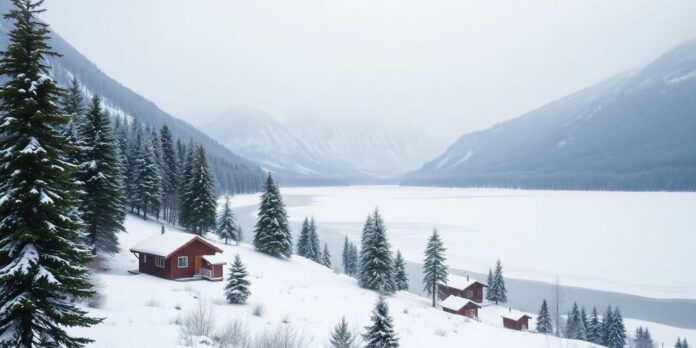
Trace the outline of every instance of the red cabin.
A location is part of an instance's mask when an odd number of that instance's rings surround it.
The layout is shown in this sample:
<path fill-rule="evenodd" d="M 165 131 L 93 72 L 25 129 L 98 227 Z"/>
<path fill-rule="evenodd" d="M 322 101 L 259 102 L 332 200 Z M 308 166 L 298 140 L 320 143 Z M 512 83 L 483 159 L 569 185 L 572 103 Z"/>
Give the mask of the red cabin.
<path fill-rule="evenodd" d="M 469 276 L 464 277 L 453 275 L 448 275 L 448 280 L 446 284 L 438 284 L 439 294 L 441 300 L 445 299 L 450 296 L 455 296 L 471 300 L 477 303 L 483 303 L 483 288 L 489 286 L 486 284 L 469 278 Z"/>
<path fill-rule="evenodd" d="M 471 300 L 456 296 L 448 296 L 441 304 L 443 311 L 450 313 L 456 314 L 469 317 L 474 319 L 478 319 L 478 309 L 482 308 Z"/>
<path fill-rule="evenodd" d="M 173 280 L 193 279 L 200 278 L 217 281 L 223 280 L 223 266 L 226 262 L 220 254 L 224 251 L 202 238 L 194 234 L 178 232 L 167 232 L 160 234 L 154 235 L 133 246 L 130 251 L 134 253 L 139 261 L 139 272 Z"/>
<path fill-rule="evenodd" d="M 503 326 L 506 328 L 516 330 L 528 330 L 529 326 L 529 319 L 533 319 L 529 315 L 519 312 L 512 310 L 508 310 L 510 311 L 502 316 L 503 320 Z"/>

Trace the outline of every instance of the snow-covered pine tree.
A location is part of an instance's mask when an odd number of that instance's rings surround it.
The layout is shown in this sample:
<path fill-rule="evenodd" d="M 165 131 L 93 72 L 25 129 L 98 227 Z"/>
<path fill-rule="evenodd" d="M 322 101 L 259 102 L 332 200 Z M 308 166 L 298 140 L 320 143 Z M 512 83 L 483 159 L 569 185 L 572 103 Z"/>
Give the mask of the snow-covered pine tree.
<path fill-rule="evenodd" d="M 577 333 L 579 322 L 579 313 L 577 303 L 574 303 L 572 309 L 568 313 L 565 325 L 564 332 L 564 337 L 574 339 Z"/>
<path fill-rule="evenodd" d="M 84 347 L 91 339 L 71 336 L 65 328 L 91 326 L 100 322 L 75 305 L 73 300 L 84 298 L 93 294 L 86 265 L 90 259 L 89 250 L 81 243 L 80 223 L 71 217 L 77 206 L 76 187 L 69 177 L 75 168 L 67 162 L 68 143 L 59 131 L 70 120 L 57 106 L 60 89 L 50 77 L 46 59 L 57 55 L 48 45 L 50 31 L 47 25 L 37 18 L 42 1 L 28 0 L 12 0 L 13 7 L 4 17 L 13 22 L 9 35 L 9 44 L 0 55 L 0 73 L 3 85 L 0 89 L 0 235 L 0 347 Z"/>
<path fill-rule="evenodd" d="M 128 161 L 128 150 L 129 146 L 128 141 L 128 126 L 125 120 L 121 117 L 117 117 L 114 122 L 114 136 L 116 140 L 118 149 L 119 165 L 121 168 L 121 172 L 124 177 L 127 169 Z M 125 183 L 124 184 L 124 199 L 126 199 L 127 204 L 127 197 Z"/>
<path fill-rule="evenodd" d="M 596 305 L 593 309 L 589 319 L 588 318 L 587 333 L 587 341 L 597 344 L 602 344 L 602 331 L 601 324 L 597 310 Z"/>
<path fill-rule="evenodd" d="M 547 302 L 544 298 L 537 319 L 537 323 L 536 328 L 537 332 L 546 334 L 553 333 L 553 325 L 550 314 L 548 308 Z"/>
<path fill-rule="evenodd" d="M 405 263 L 399 249 L 397 251 L 396 256 L 394 260 L 394 280 L 397 291 L 408 290 L 409 287 L 408 282 L 408 277 L 405 268 Z"/>
<path fill-rule="evenodd" d="M 191 173 L 191 180 L 187 186 L 187 191 L 184 198 L 189 202 L 188 207 L 188 227 L 192 232 L 201 236 L 205 234 L 208 230 L 215 228 L 216 222 L 216 211 L 217 205 L 213 177 L 208 162 L 208 158 L 204 148 L 199 145 L 196 150 L 193 167 Z"/>
<path fill-rule="evenodd" d="M 583 340 L 587 340 L 587 328 L 589 324 L 588 318 L 586 310 L 584 306 L 582 306 L 580 312 L 580 318 L 582 325 L 581 329 L 583 330 L 582 336 L 584 337 Z"/>
<path fill-rule="evenodd" d="M 607 336 L 606 346 L 610 348 L 621 348 L 625 347 L 627 338 L 625 326 L 624 325 L 622 316 L 618 307 L 616 307 L 611 317 L 612 319 L 609 328 Z"/>
<path fill-rule="evenodd" d="M 614 320 L 613 319 L 613 310 L 611 306 L 608 306 L 602 318 L 601 329 L 602 345 L 607 346 L 609 345 L 610 336 Z"/>
<path fill-rule="evenodd" d="M 141 145 L 139 149 L 135 164 L 135 191 L 133 192 L 134 202 L 138 208 L 142 213 L 143 218 L 147 220 L 148 212 L 156 212 L 159 208 L 161 196 L 161 178 L 153 145 L 148 134 L 143 133 L 140 135 L 141 141 Z"/>
<path fill-rule="evenodd" d="M 332 268 L 331 256 L 328 247 L 327 243 L 324 243 L 324 245 L 321 258 L 321 264 L 329 268 Z"/>
<path fill-rule="evenodd" d="M 499 259 L 496 264 L 495 270 L 492 281 L 489 285 L 487 300 L 494 301 L 496 305 L 500 303 L 507 303 L 507 292 L 504 279 L 502 265 Z"/>
<path fill-rule="evenodd" d="M 686 338 L 685 337 L 682 341 L 682 348 L 689 348 L 688 342 Z"/>
<path fill-rule="evenodd" d="M 188 145 L 184 145 L 180 154 L 184 159 L 181 166 L 179 193 L 179 224 L 187 229 L 190 224 L 189 222 L 190 218 L 191 206 L 194 202 L 189 201 L 190 196 L 187 195 L 192 179 L 194 163 L 194 145 L 190 141 Z"/>
<path fill-rule="evenodd" d="M 322 258 L 322 251 L 320 241 L 318 235 L 316 223 L 314 217 L 311 217 L 309 224 L 309 245 L 307 257 L 312 260 L 318 263 L 322 263 L 321 256 Z"/>
<path fill-rule="evenodd" d="M 354 243 L 350 242 L 350 260 L 351 274 L 349 275 L 353 276 L 357 274 L 359 270 L 359 253 L 357 247 Z"/>
<path fill-rule="evenodd" d="M 233 263 L 230 268 L 228 283 L 225 288 L 225 295 L 229 303 L 238 304 L 245 303 L 250 293 L 249 287 L 250 283 L 247 271 L 239 255 L 236 255 Z"/>
<path fill-rule="evenodd" d="M 683 348 L 682 342 L 680 338 L 681 337 L 678 337 L 676 342 L 674 346 L 674 348 Z"/>
<path fill-rule="evenodd" d="M 310 251 L 311 246 L 310 237 L 311 232 L 310 229 L 309 218 L 306 216 L 302 224 L 300 235 L 298 239 L 297 246 L 297 255 L 307 258 L 311 259 L 310 255 L 312 254 L 311 249 Z"/>
<path fill-rule="evenodd" d="M 131 212 L 135 212 L 140 215 L 140 211 L 137 194 L 136 196 L 138 181 L 137 172 L 138 160 L 143 140 L 143 132 L 140 122 L 134 121 L 130 123 L 128 134 L 128 150 L 126 154 L 126 167 L 124 172 L 131 176 L 128 180 L 125 180 L 126 198 L 131 208 Z"/>
<path fill-rule="evenodd" d="M 350 275 L 350 246 L 350 242 L 347 236 L 346 235 L 344 242 L 344 244 L 342 250 L 342 264 L 344 271 L 345 274 Z"/>
<path fill-rule="evenodd" d="M 279 191 L 270 173 L 269 173 L 265 183 L 258 214 L 258 220 L 255 226 L 253 244 L 256 250 L 274 256 L 279 256 L 290 257 L 292 253 L 292 239 L 290 229 L 288 225 L 286 209 Z"/>
<path fill-rule="evenodd" d="M 399 338 L 393 327 L 393 320 L 389 313 L 388 305 L 385 301 L 384 297 L 380 295 L 371 315 L 371 325 L 365 328 L 367 330 L 365 334 L 362 335 L 365 342 L 365 348 L 394 348 L 399 347 Z"/>
<path fill-rule="evenodd" d="M 219 217 L 216 232 L 217 235 L 224 240 L 225 244 L 227 244 L 229 240 L 233 240 L 238 244 L 240 240 L 237 232 L 238 228 L 235 219 L 234 214 L 231 208 L 229 195 L 225 196 L 225 201 L 221 215 Z"/>
<path fill-rule="evenodd" d="M 357 341 L 357 337 L 353 334 L 344 316 L 341 321 L 335 326 L 331 333 L 331 337 L 329 343 L 329 348 L 358 348 L 359 346 Z"/>
<path fill-rule="evenodd" d="M 425 257 L 423 266 L 424 278 L 423 276 L 424 289 L 426 293 L 432 296 L 432 306 L 435 307 L 436 303 L 436 297 L 438 292 L 437 285 L 439 283 L 446 283 L 448 275 L 448 268 L 446 264 L 445 249 L 437 231 L 437 229 L 434 229 L 432 234 L 428 241 L 428 242 L 425 252 Z"/>
<path fill-rule="evenodd" d="M 641 326 L 636 329 L 635 335 L 632 339 L 633 345 L 630 347 L 639 348 L 655 348 L 655 344 L 647 327 L 645 329 Z"/>
<path fill-rule="evenodd" d="M 92 99 L 89 109 L 80 125 L 79 132 L 83 147 L 79 169 L 77 177 L 82 183 L 83 194 L 80 209 L 88 243 L 93 255 L 99 253 L 114 254 L 119 251 L 117 233 L 124 230 L 123 224 L 126 212 L 126 205 L 118 156 L 118 148 L 111 129 L 110 121 L 103 112 L 99 96 L 95 95 Z"/>
<path fill-rule="evenodd" d="M 361 251 L 359 282 L 360 286 L 369 289 L 378 291 L 383 294 L 390 295 L 396 291 L 396 287 L 394 283 L 394 273 L 392 256 L 389 243 L 386 234 L 386 228 L 382 219 L 377 209 L 373 213 L 372 220 L 372 230 Z"/>
<path fill-rule="evenodd" d="M 159 133 L 162 155 L 162 167 L 163 178 L 162 182 L 163 204 L 162 203 L 164 219 L 172 224 L 175 220 L 178 203 L 179 169 L 178 157 L 171 133 L 167 125 L 163 125 Z"/>
<path fill-rule="evenodd" d="M 492 269 L 489 268 L 489 271 L 487 277 L 487 283 L 488 287 L 486 290 L 486 300 L 492 302 L 493 302 L 494 294 L 491 288 L 493 286 L 494 280 Z"/>
<path fill-rule="evenodd" d="M 62 128 L 62 133 L 70 145 L 76 149 L 73 151 L 69 152 L 67 157 L 71 164 L 78 165 L 80 161 L 79 157 L 80 151 L 77 151 L 79 146 L 79 136 L 78 132 L 80 123 L 83 117 L 85 110 L 85 104 L 82 89 L 76 77 L 73 77 L 69 87 L 65 91 L 60 101 L 60 106 L 63 113 L 70 116 L 70 120 Z"/>

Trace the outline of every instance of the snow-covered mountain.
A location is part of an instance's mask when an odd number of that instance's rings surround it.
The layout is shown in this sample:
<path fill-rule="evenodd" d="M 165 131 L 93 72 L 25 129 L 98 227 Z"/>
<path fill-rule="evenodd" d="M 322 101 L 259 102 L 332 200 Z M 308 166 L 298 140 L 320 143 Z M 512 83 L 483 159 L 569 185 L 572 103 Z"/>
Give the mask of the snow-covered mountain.
<path fill-rule="evenodd" d="M 374 182 L 399 176 L 418 167 L 423 161 L 437 153 L 445 145 L 413 130 L 390 127 L 378 124 L 337 122 L 330 119 L 308 119 L 285 122 L 277 120 L 262 111 L 252 108 L 240 107 L 214 117 L 200 120 L 199 127 L 233 151 L 247 158 L 252 158 L 270 170 L 280 173 L 286 183 L 300 184 L 307 183 L 349 183 Z"/>
<path fill-rule="evenodd" d="M 501 123 L 489 129 L 464 135 L 442 155 L 427 163 L 419 170 L 405 176 L 401 183 L 410 185 L 465 186 L 488 186 L 538 188 L 641 190 L 696 190 L 696 70 L 696 40 L 685 43 L 663 55 L 639 71 L 619 75 L 535 110 L 515 119 Z"/>

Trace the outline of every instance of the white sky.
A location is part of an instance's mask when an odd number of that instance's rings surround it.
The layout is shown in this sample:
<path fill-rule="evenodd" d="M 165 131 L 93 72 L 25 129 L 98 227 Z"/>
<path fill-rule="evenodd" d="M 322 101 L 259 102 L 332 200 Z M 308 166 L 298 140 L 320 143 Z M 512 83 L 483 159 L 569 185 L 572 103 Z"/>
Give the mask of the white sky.
<path fill-rule="evenodd" d="M 210 116 L 239 105 L 256 107 L 286 120 L 306 116 L 362 121 L 376 118 L 406 126 L 416 126 L 451 137 L 507 119 L 620 72 L 640 66 L 687 39 L 696 38 L 696 0 L 548 0 L 530 1 L 508 0 L 276 0 L 47 0 L 44 20 L 108 74 L 176 116 L 192 121 L 194 117 Z"/>

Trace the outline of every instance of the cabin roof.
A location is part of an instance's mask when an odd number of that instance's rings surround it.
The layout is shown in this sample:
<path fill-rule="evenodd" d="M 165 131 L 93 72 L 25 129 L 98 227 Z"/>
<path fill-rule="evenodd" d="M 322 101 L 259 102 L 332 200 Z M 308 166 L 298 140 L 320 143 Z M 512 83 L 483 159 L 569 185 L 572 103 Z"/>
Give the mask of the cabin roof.
<path fill-rule="evenodd" d="M 463 277 L 455 275 L 448 275 L 448 279 L 447 283 L 440 283 L 447 286 L 453 288 L 460 290 L 463 290 L 477 283 L 479 283 L 485 287 L 489 286 L 487 284 L 476 280 L 470 277 L 467 280 L 467 277 Z"/>
<path fill-rule="evenodd" d="M 529 314 L 515 310 L 509 310 L 501 315 L 503 316 L 501 317 L 506 318 L 514 321 L 518 321 L 524 317 L 526 317 L 530 319 L 532 318 Z"/>
<path fill-rule="evenodd" d="M 219 252 L 223 251 L 204 239 L 194 234 L 179 232 L 165 232 L 167 233 L 153 235 L 138 243 L 131 247 L 130 251 L 162 256 L 166 258 L 186 245 L 196 240 L 198 240 Z"/>
<path fill-rule="evenodd" d="M 203 255 L 202 258 L 203 259 L 209 263 L 213 265 L 215 265 L 226 264 L 227 262 L 226 258 L 221 254 L 216 254 L 214 255 Z"/>
<path fill-rule="evenodd" d="M 459 310 L 466 306 L 468 303 L 472 303 L 478 308 L 480 306 L 472 301 L 461 297 L 451 295 L 446 298 L 441 304 L 442 307 L 455 311 Z"/>

